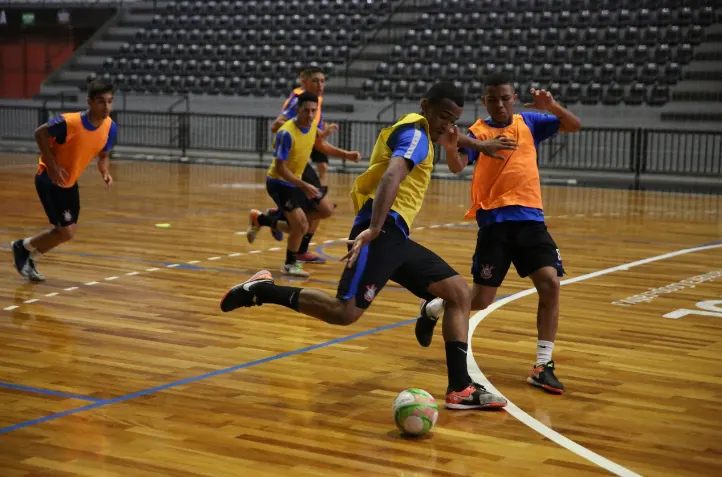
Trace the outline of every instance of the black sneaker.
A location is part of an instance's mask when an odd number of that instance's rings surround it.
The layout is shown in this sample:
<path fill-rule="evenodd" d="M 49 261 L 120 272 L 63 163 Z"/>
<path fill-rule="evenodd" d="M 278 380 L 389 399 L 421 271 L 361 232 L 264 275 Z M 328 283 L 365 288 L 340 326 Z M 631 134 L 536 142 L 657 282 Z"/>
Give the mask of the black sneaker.
<path fill-rule="evenodd" d="M 549 392 L 555 394 L 563 394 L 565 389 L 563 384 L 557 379 L 554 373 L 555 366 L 554 361 L 550 361 L 545 364 L 540 364 L 535 366 L 527 379 L 527 382 L 535 386 L 540 387 Z"/>
<path fill-rule="evenodd" d="M 508 402 L 503 396 L 496 395 L 486 390 L 484 386 L 472 382 L 467 388 L 461 391 L 454 391 L 448 387 L 445 402 L 446 409 L 461 410 L 477 409 L 500 408 L 505 407 Z"/>
<path fill-rule="evenodd" d="M 23 244 L 23 240 L 19 239 L 11 243 L 11 248 L 13 253 L 14 259 L 14 265 L 18 273 L 24 277 L 28 277 L 26 266 L 28 261 L 30 258 L 30 252 L 26 250 Z"/>
<path fill-rule="evenodd" d="M 274 282 L 272 275 L 268 270 L 261 270 L 255 274 L 248 280 L 231 288 L 221 300 L 220 307 L 223 312 L 229 312 L 241 307 L 249 307 L 257 305 L 255 295 L 251 288 L 255 285 L 261 283 L 266 283 L 273 284 Z"/>
<path fill-rule="evenodd" d="M 25 266 L 25 270 L 27 273 L 27 277 L 30 281 L 37 282 L 41 282 L 46 280 L 46 277 L 44 275 L 37 271 L 33 258 L 28 258 L 27 262 Z"/>
<path fill-rule="evenodd" d="M 434 328 L 438 322 L 438 318 L 432 318 L 427 313 L 427 307 L 428 301 L 423 301 L 420 310 L 420 315 L 417 319 L 415 327 L 415 333 L 417 340 L 421 346 L 426 347 L 430 346 L 433 336 Z"/>

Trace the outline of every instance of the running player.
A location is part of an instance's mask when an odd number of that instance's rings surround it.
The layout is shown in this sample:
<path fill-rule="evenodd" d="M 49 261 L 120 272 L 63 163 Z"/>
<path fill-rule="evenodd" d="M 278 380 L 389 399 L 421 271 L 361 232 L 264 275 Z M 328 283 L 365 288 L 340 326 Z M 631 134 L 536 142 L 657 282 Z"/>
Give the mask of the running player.
<path fill-rule="evenodd" d="M 472 206 L 465 218 L 475 218 L 479 227 L 476 249 L 473 258 L 472 271 L 474 283 L 471 305 L 471 310 L 483 310 L 492 303 L 512 262 L 522 278 L 529 276 L 537 289 L 539 297 L 537 317 L 538 338 L 536 363 L 527 379 L 529 383 L 556 394 L 564 393 L 564 387 L 554 375 L 555 366 L 552 355 L 558 323 L 560 278 L 564 273 L 560 252 L 545 226 L 539 172 L 537 164 L 537 150 L 539 143 L 561 132 L 577 132 L 581 126 L 580 119 L 558 104 L 547 90 L 531 90 L 533 102 L 524 106 L 552 113 L 525 112 L 514 114 L 513 109 L 517 96 L 510 77 L 504 74 L 493 74 L 486 79 L 483 102 L 490 116 L 485 119 L 478 119 L 468 134 L 472 139 L 483 140 L 499 136 L 514 138 L 519 148 L 504 154 L 501 160 L 464 148 L 453 171 L 460 172 L 466 164 L 476 163 L 471 188 Z M 416 336 L 422 346 L 430 346 L 436 321 L 448 305 L 443 297 L 422 303 L 421 312 L 416 325 Z"/>
<path fill-rule="evenodd" d="M 20 274 L 32 281 L 42 281 L 46 278 L 36 270 L 35 261 L 43 254 L 74 237 L 80 210 L 78 178 L 94 158 L 98 156 L 98 169 L 107 188 L 112 185 L 113 180 L 109 172 L 110 151 L 117 133 L 116 125 L 110 117 L 113 102 L 114 86 L 104 79 L 95 79 L 88 86 L 88 111 L 63 114 L 52 119 L 35 130 L 35 138 L 41 153 L 35 183 L 37 192 L 46 214 L 53 227 L 35 236 L 11 242 L 15 267 Z"/>
<path fill-rule="evenodd" d="M 352 191 L 352 198 L 357 215 L 349 237 L 350 248 L 347 267 L 343 271 L 336 298 L 318 290 L 275 285 L 270 271 L 262 270 L 248 280 L 230 289 L 221 301 L 221 311 L 228 312 L 238 308 L 268 304 L 280 305 L 335 325 L 351 325 L 359 319 L 390 279 L 420 297 L 428 299 L 438 296 L 447 300 L 443 325 L 448 375 L 446 406 L 452 409 L 474 409 L 506 406 L 506 400 L 489 392 L 482 386 L 473 382 L 467 371 L 468 323 L 470 307 L 470 290 L 464 279 L 437 255 L 409 238 L 409 230 L 422 204 L 434 164 L 434 143 L 441 144 L 449 155 L 457 156 L 459 132 L 454 124 L 462 114 L 463 94 L 453 83 L 441 82 L 433 85 L 421 102 L 421 113 L 406 114 L 393 126 L 382 129 L 372 153 L 369 168 L 356 179 Z"/>
<path fill-rule="evenodd" d="M 281 114 L 276 118 L 271 128 L 274 135 L 286 121 L 295 117 L 297 113 L 298 96 L 307 91 L 319 96 L 318 115 L 319 129 L 318 136 L 323 140 L 339 128 L 336 124 L 324 124 L 321 107 L 322 103 L 322 95 L 325 84 L 325 76 L 320 69 L 313 67 L 302 70 L 299 74 L 301 87 L 295 88 L 284 103 Z M 316 163 L 319 169 L 324 175 L 323 183 L 310 163 L 307 164 L 302 176 L 303 181 L 312 185 L 321 191 L 321 198 L 326 197 L 328 190 L 325 180 L 325 173 L 328 160 L 327 156 L 314 147 L 311 156 L 311 161 Z M 309 223 L 307 232 L 302 239 L 297 256 L 297 261 L 301 263 L 314 264 L 326 262 L 324 258 L 308 251 L 308 247 L 320 223 L 320 219 L 314 219 Z M 283 218 L 283 213 L 274 208 L 265 210 L 264 214 L 274 216 L 278 218 Z M 259 214 L 254 208 L 249 215 L 249 231 L 255 226 L 254 217 Z M 279 241 L 283 240 L 283 233 L 275 228 L 270 228 L 273 238 Z M 315 202 L 311 202 L 308 207 L 315 208 Z"/>
<path fill-rule="evenodd" d="M 333 212 L 333 207 L 328 198 L 323 196 L 316 186 L 302 180 L 302 174 L 309 160 L 311 150 L 314 146 L 325 153 L 357 162 L 361 155 L 355 151 L 347 151 L 334 147 L 317 137 L 318 118 L 317 111 L 319 98 L 311 93 L 305 92 L 297 97 L 297 113 L 294 119 L 287 121 L 278 131 L 274 144 L 274 160 L 267 173 L 267 191 L 282 212 L 285 220 L 271 214 L 262 214 L 256 210 L 251 211 L 251 226 L 247 233 L 248 241 L 253 242 L 260 226 L 267 226 L 289 234 L 287 245 L 286 260 L 281 272 L 286 275 L 305 277 L 309 275 L 303 268 L 297 257 L 301 243 L 308 231 L 309 223 L 330 217 Z"/>

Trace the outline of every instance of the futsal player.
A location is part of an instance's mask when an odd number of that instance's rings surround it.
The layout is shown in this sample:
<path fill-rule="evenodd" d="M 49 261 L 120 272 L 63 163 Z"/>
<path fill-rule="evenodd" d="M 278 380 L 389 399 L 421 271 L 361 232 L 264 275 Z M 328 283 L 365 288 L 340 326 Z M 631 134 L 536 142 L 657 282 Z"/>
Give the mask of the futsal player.
<path fill-rule="evenodd" d="M 110 151 L 117 133 L 116 123 L 110 118 L 113 102 L 114 86 L 104 79 L 96 79 L 88 84 L 88 109 L 83 112 L 61 114 L 36 129 L 35 138 L 41 154 L 35 180 L 36 190 L 48 218 L 53 227 L 33 237 L 16 240 L 11 244 L 14 257 L 14 266 L 21 275 L 32 281 L 44 281 L 45 277 L 36 270 L 35 261 L 41 256 L 59 245 L 72 239 L 75 235 L 80 209 L 78 178 L 94 158 L 98 157 L 98 169 L 107 189 L 112 185 L 113 180 L 109 172 Z"/>
<path fill-rule="evenodd" d="M 299 73 L 300 87 L 293 90 L 291 94 L 284 103 L 281 113 L 272 124 L 272 131 L 274 135 L 282 125 L 297 115 L 298 96 L 306 91 L 316 94 L 319 98 L 318 110 L 319 136 L 324 139 L 339 128 L 336 124 L 324 124 L 322 113 L 322 95 L 325 84 L 325 76 L 319 68 L 311 67 L 303 70 Z M 311 159 L 324 174 L 323 183 L 314 169 L 309 162 L 303 172 L 302 180 L 317 187 L 324 198 L 328 191 L 325 180 L 325 175 L 328 161 L 327 156 L 314 147 L 311 154 Z M 308 231 L 302 240 L 297 257 L 299 263 L 310 264 L 325 263 L 326 259 L 307 250 L 320 223 L 320 218 L 309 222 Z M 273 238 L 279 241 L 283 240 L 283 233 L 275 228 L 270 228 Z M 249 215 L 249 232 L 254 226 L 254 216 L 259 214 L 256 210 L 252 210 Z M 272 216 L 283 217 L 282 212 L 277 209 L 268 209 L 264 213 Z M 256 235 L 246 234 L 247 238 L 252 242 Z M 313 201 L 309 206 L 314 207 Z"/>
<path fill-rule="evenodd" d="M 286 275 L 301 277 L 309 276 L 297 258 L 301 244 L 307 234 L 311 222 L 330 217 L 333 212 L 333 206 L 315 185 L 304 181 L 302 174 L 309 160 L 311 149 L 315 147 L 326 154 L 358 162 L 361 153 L 343 150 L 329 144 L 317 136 L 319 117 L 317 113 L 319 98 L 310 92 L 304 92 L 296 98 L 297 113 L 294 118 L 284 123 L 278 131 L 274 143 L 274 159 L 268 171 L 266 183 L 268 192 L 285 218 L 281 219 L 271 214 L 262 214 L 257 210 L 251 212 L 251 226 L 247 234 L 249 241 L 253 241 L 260 227 L 267 226 L 289 234 L 287 242 L 286 260 L 281 272 Z"/>
<path fill-rule="evenodd" d="M 521 278 L 530 277 L 539 295 L 537 318 L 538 335 L 536 361 L 527 381 L 552 393 L 562 394 L 565 388 L 555 375 L 555 367 L 552 355 L 558 325 L 560 284 L 559 279 L 564 273 L 561 255 L 545 224 L 537 156 L 538 144 L 560 132 L 577 132 L 581 126 L 580 119 L 556 102 L 549 91 L 531 89 L 533 102 L 524 106 L 547 113 L 525 112 L 515 115 L 513 110 L 517 95 L 512 85 L 512 80 L 507 74 L 493 74 L 486 79 L 482 100 L 489 115 L 486 119 L 478 119 L 467 135 L 480 141 L 501 135 L 517 140 L 518 148 L 504 153 L 501 160 L 480 153 L 472 149 L 461 149 L 459 159 L 453 167 L 454 172 L 459 172 L 468 164 L 475 164 L 471 190 L 472 206 L 465 217 L 476 219 L 479 230 L 471 268 L 474 284 L 471 301 L 471 310 L 483 310 L 492 303 L 512 262 Z M 421 346 L 430 346 L 437 318 L 448 311 L 448 304 L 442 296 L 422 303 L 420 316 L 416 324 L 416 336 Z"/>
<path fill-rule="evenodd" d="M 439 82 L 432 86 L 421 103 L 421 112 L 406 115 L 393 125 L 382 130 L 377 138 L 368 169 L 356 179 L 352 191 L 352 200 L 357 214 L 349 237 L 350 247 L 347 267 L 343 270 L 336 297 L 331 296 L 319 290 L 276 285 L 270 272 L 262 270 L 243 283 L 231 288 L 221 301 L 221 308 L 225 313 L 241 307 L 277 304 L 335 325 L 351 325 L 361 317 L 382 290 L 388 280 L 393 280 L 418 296 L 424 298 L 442 297 L 447 302 L 443 325 L 448 375 L 446 406 L 452 409 L 474 409 L 505 406 L 507 401 L 473 382 L 467 371 L 468 323 L 470 308 L 470 290 L 463 278 L 437 255 L 409 238 L 409 231 L 422 204 L 434 164 L 434 143 L 441 144 L 449 155 L 457 156 L 459 132 L 454 125 L 461 115 L 464 101 L 462 92 L 451 82 Z"/>

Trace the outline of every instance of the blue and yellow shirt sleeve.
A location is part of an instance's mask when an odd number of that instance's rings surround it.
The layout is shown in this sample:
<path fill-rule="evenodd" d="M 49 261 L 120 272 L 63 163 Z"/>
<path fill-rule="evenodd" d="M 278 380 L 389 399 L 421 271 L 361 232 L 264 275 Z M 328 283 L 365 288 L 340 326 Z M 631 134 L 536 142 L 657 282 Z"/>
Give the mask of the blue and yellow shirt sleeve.
<path fill-rule="evenodd" d="M 276 135 L 274 155 L 275 159 L 284 161 L 289 159 L 290 152 L 292 147 L 292 138 L 290 133 L 286 130 L 283 129 L 278 131 Z"/>
<path fill-rule="evenodd" d="M 298 96 L 293 96 L 288 102 L 286 106 L 283 111 L 283 115 L 288 119 L 292 119 L 297 116 Z"/>
<path fill-rule="evenodd" d="M 471 148 L 462 148 L 458 151 L 467 155 L 469 165 L 474 164 L 478 160 L 480 152 L 476 150 Z M 473 139 L 477 139 L 475 135 L 471 131 L 466 135 Z"/>
<path fill-rule="evenodd" d="M 396 129 L 389 138 L 386 145 L 391 149 L 392 153 L 391 157 L 402 157 L 413 164 L 415 166 L 425 160 L 428 154 L 429 142 L 427 134 L 423 128 L 414 124 L 407 124 Z"/>

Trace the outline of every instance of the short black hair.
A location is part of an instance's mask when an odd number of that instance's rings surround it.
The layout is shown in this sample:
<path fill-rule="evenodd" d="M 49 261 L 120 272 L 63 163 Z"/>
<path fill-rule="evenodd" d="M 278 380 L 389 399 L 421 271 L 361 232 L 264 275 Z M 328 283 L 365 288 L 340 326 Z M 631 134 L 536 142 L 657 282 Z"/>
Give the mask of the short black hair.
<path fill-rule="evenodd" d="M 323 71 L 320 67 L 316 66 L 312 66 L 305 68 L 302 73 L 304 77 L 309 78 L 313 77 L 311 76 L 318 73 L 323 73 Z"/>
<path fill-rule="evenodd" d="M 88 98 L 91 99 L 95 98 L 98 95 L 108 93 L 108 92 L 113 93 L 115 92 L 115 87 L 111 81 L 103 78 L 96 78 L 89 82 L 87 88 Z"/>
<path fill-rule="evenodd" d="M 506 84 L 513 85 L 513 78 L 508 73 L 502 72 L 495 72 L 490 74 L 485 78 L 484 83 L 484 88 L 495 86 L 505 85 Z"/>
<path fill-rule="evenodd" d="M 437 104 L 443 100 L 448 99 L 454 102 L 457 106 L 462 107 L 464 106 L 464 96 L 463 91 L 452 82 L 450 81 L 439 81 L 431 86 L 424 98 L 431 104 Z"/>
<path fill-rule="evenodd" d="M 301 107 L 304 103 L 309 102 L 314 102 L 318 103 L 319 99 L 317 95 L 309 92 L 304 92 L 297 97 L 297 107 Z"/>

